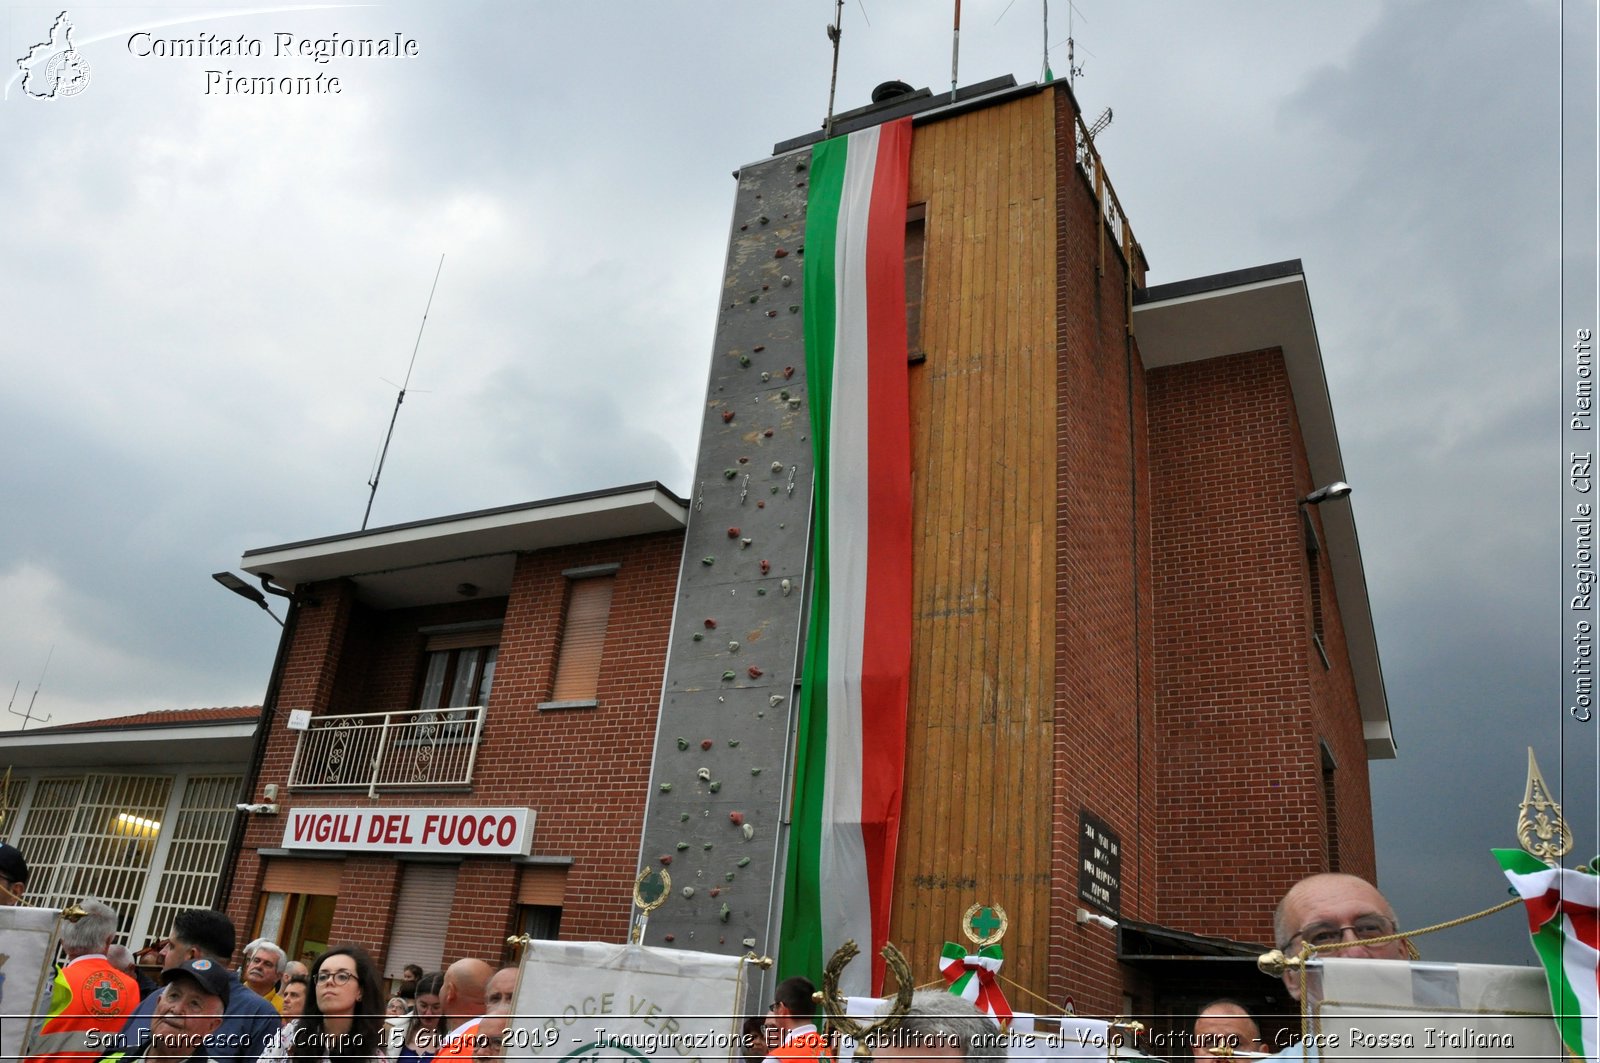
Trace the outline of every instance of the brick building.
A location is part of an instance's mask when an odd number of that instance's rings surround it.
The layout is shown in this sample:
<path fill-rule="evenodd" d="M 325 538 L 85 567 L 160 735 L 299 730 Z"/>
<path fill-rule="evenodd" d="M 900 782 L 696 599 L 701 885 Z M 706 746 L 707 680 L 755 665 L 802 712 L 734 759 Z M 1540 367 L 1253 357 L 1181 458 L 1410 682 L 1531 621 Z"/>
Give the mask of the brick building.
<path fill-rule="evenodd" d="M 1252 942 L 1268 941 L 1273 904 L 1299 875 L 1328 868 L 1375 876 L 1366 759 L 1394 753 L 1354 523 L 1347 501 L 1303 502 L 1344 475 L 1304 275 L 1295 261 L 1156 287 L 1066 84 L 1017 86 L 1008 78 L 947 94 L 903 93 L 836 118 L 835 134 L 914 115 L 906 237 L 915 579 L 906 770 L 891 930 L 923 981 L 969 904 L 1003 905 L 1010 917 L 1005 974 L 1041 997 L 1094 1014 L 1178 1015 L 1219 992 L 1266 1001 L 1274 986 L 1254 971 Z M 405 962 L 501 953 L 508 932 L 621 940 L 633 874 L 661 859 L 680 883 L 715 884 L 655 914 L 649 942 L 727 951 L 773 948 L 781 890 L 805 598 L 811 475 L 799 285 L 810 135 L 741 170 L 691 503 L 649 486 L 253 551 L 244 566 L 295 594 L 252 799 L 280 806 L 249 824 L 228 904 L 296 952 L 333 938 L 365 942 L 393 973 Z M 474 809 L 480 852 L 452 851 L 427 815 Z M 449 897 L 447 921 L 416 917 Z"/>

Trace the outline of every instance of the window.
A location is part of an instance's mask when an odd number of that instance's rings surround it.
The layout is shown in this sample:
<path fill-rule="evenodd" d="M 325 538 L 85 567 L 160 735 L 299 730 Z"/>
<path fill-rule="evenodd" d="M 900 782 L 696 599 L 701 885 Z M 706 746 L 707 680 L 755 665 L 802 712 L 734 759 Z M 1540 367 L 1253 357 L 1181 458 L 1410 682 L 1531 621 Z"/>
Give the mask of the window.
<path fill-rule="evenodd" d="M 499 622 L 488 625 L 474 623 L 424 628 L 426 654 L 416 714 L 412 721 L 414 733 L 404 735 L 403 742 L 468 739 L 472 730 L 468 713 L 459 710 L 487 705 L 498 655 Z"/>
<path fill-rule="evenodd" d="M 456 889 L 458 865 L 402 863 L 402 872 L 385 965 L 385 978 L 400 978 L 407 963 L 416 963 L 426 971 L 443 970 L 443 955 L 448 919 L 440 916 L 452 910 Z"/>
<path fill-rule="evenodd" d="M 551 700 L 540 708 L 586 707 L 595 705 L 617 566 L 608 565 L 568 571 L 565 575 L 569 581 L 565 614 Z"/>
<path fill-rule="evenodd" d="M 1325 811 L 1325 836 L 1328 860 L 1327 871 L 1332 872 L 1342 871 L 1338 824 L 1336 773 L 1336 762 L 1326 742 L 1320 742 L 1323 792 Z"/>
<path fill-rule="evenodd" d="M 924 260 L 926 241 L 925 204 L 914 204 L 909 207 L 907 213 L 904 260 L 908 358 L 912 362 L 922 362 L 925 357 L 922 342 L 922 317 L 924 293 Z"/>

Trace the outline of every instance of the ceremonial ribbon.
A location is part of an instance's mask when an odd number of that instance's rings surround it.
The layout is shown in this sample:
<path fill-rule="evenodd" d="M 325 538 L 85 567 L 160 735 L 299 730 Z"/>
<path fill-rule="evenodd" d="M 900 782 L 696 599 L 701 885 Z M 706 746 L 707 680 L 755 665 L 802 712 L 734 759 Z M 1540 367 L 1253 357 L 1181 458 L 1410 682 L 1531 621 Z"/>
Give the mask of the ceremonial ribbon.
<path fill-rule="evenodd" d="M 971 1002 L 982 1012 L 992 1017 L 1004 1029 L 1014 1016 L 995 977 L 1003 962 L 1003 954 L 1000 944 L 990 945 L 970 954 L 958 944 L 946 941 L 941 949 L 940 970 L 948 984 L 948 991 Z"/>

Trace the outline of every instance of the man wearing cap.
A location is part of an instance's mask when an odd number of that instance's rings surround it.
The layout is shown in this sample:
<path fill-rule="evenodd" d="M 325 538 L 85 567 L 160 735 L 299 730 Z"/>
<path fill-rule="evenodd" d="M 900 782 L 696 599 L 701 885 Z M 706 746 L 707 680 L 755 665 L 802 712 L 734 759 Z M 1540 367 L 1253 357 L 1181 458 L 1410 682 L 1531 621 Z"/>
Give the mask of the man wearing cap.
<path fill-rule="evenodd" d="M 206 1045 L 210 1059 L 254 1063 L 281 1026 L 281 1016 L 271 1004 L 242 985 L 237 976 L 227 971 L 226 964 L 237 943 L 233 922 L 223 913 L 208 909 L 192 909 L 181 912 L 174 918 L 172 930 L 160 951 L 164 972 L 191 961 L 206 959 L 230 978 L 230 989 L 220 1026 L 207 1038 Z M 119 1049 L 139 1050 L 150 1036 L 159 1002 L 169 992 L 165 987 L 142 1002 L 122 1029 Z"/>
<path fill-rule="evenodd" d="M 61 940 L 68 962 L 56 972 L 48 1012 L 31 1039 L 28 1063 L 71 1063 L 98 1059 L 139 1001 L 137 982 L 115 968 L 106 955 L 117 930 L 117 912 L 99 900 L 83 899 L 78 906 L 84 914 L 63 924 Z"/>
<path fill-rule="evenodd" d="M 20 850 L 8 844 L 0 843 L 0 906 L 11 906 L 20 903 L 25 892 L 29 874 L 27 864 Z"/>
<path fill-rule="evenodd" d="M 203 1042 L 221 1026 L 225 1009 L 234 988 L 234 976 L 205 957 L 186 961 L 162 972 L 163 989 L 155 1008 L 149 1039 L 143 1047 L 105 1057 L 105 1063 L 123 1063 L 134 1060 L 160 1061 L 166 1063 L 210 1060 Z"/>

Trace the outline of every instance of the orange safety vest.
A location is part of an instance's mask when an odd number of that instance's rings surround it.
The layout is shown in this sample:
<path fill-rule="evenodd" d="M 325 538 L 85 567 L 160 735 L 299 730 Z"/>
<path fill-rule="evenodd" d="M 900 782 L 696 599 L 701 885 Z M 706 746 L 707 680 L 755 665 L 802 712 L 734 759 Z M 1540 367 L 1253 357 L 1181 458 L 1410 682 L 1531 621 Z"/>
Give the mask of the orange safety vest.
<path fill-rule="evenodd" d="M 781 1046 L 770 1053 L 767 1058 L 784 1063 L 829 1063 L 833 1058 L 833 1054 L 826 1040 L 815 1029 L 793 1036 Z"/>
<path fill-rule="evenodd" d="M 439 1063 L 447 1063 L 452 1060 L 473 1060 L 476 1034 L 480 1020 L 468 1020 L 460 1034 L 445 1043 L 432 1058 Z"/>
<path fill-rule="evenodd" d="M 104 955 L 88 955 L 77 958 L 58 970 L 52 990 L 50 1010 L 31 1042 L 32 1052 L 25 1063 L 80 1063 L 84 1060 L 97 1060 L 107 1054 L 112 1036 L 121 1030 L 125 1019 L 141 1001 L 136 980 L 112 966 Z"/>

